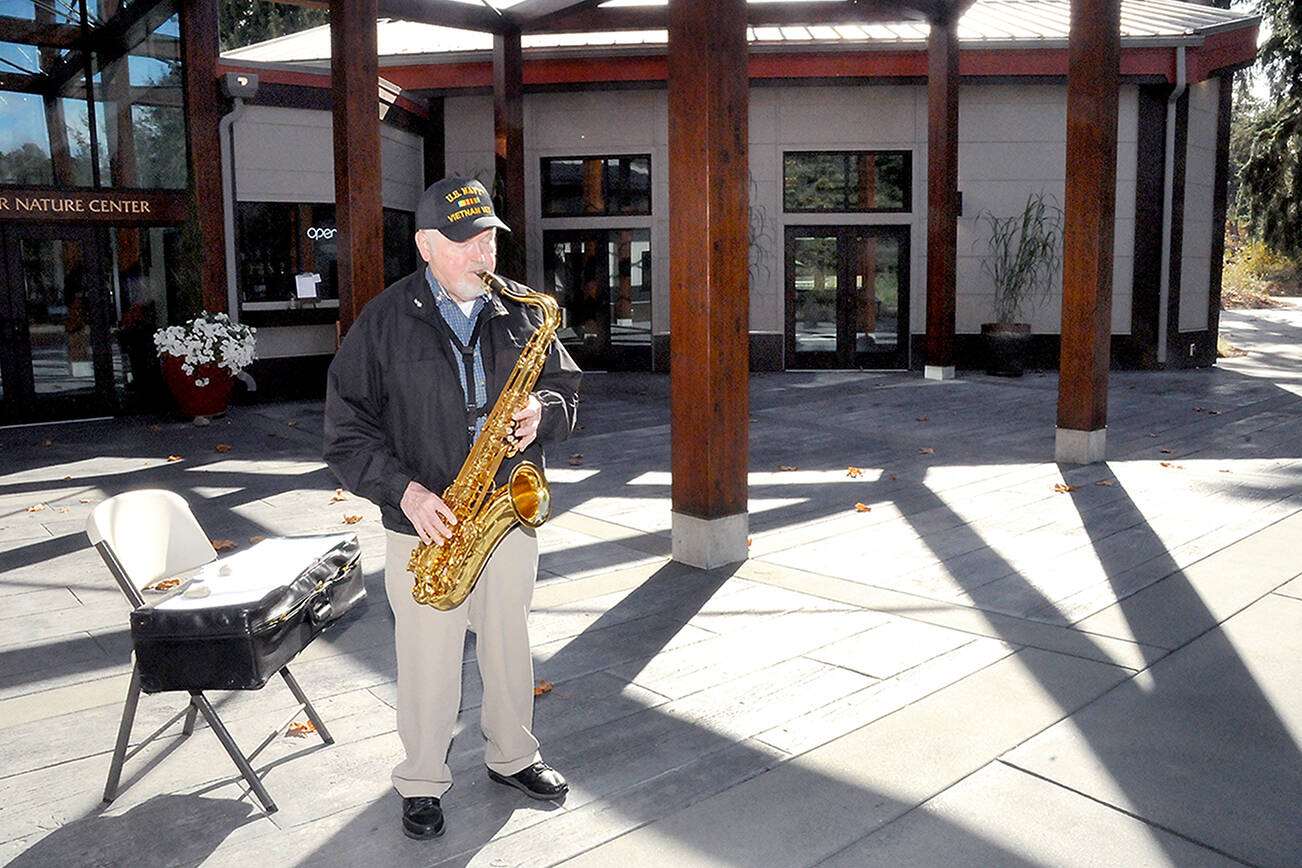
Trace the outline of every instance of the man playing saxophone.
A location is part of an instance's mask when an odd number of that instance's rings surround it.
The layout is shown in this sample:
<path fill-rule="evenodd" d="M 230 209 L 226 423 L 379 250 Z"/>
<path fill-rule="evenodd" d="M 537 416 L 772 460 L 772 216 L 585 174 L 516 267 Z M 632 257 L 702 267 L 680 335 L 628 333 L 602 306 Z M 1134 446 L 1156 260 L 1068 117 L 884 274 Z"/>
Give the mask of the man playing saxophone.
<path fill-rule="evenodd" d="M 397 728 L 406 756 L 391 773 L 394 787 L 403 798 L 402 825 L 409 838 L 434 838 L 444 832 L 442 798 L 453 783 L 447 757 L 460 705 L 462 652 L 466 629 L 475 631 L 477 661 L 483 684 L 481 719 L 488 777 L 540 800 L 562 799 L 569 786 L 561 774 L 543 762 L 532 729 L 534 675 L 526 624 L 537 570 L 537 543 L 533 530 L 517 524 L 500 539 L 464 602 L 445 611 L 415 601 L 409 561 L 418 543 L 438 546 L 456 535 L 457 515 L 441 496 L 457 478 L 484 426 L 501 393 L 541 319 L 538 310 L 501 293 L 486 293 L 484 275 L 496 265 L 496 231 L 508 229 L 495 215 L 486 189 L 477 181 L 452 176 L 429 187 L 417 207 L 415 243 L 426 267 L 394 283 L 367 305 L 343 341 L 329 369 L 325 410 L 324 459 L 345 487 L 379 505 L 386 534 L 385 587 L 394 616 L 397 663 Z M 573 429 L 581 371 L 554 338 L 546 347 L 534 385 L 510 416 L 514 423 L 497 478 L 500 485 L 524 459 L 543 466 L 541 444 L 566 439 Z"/>

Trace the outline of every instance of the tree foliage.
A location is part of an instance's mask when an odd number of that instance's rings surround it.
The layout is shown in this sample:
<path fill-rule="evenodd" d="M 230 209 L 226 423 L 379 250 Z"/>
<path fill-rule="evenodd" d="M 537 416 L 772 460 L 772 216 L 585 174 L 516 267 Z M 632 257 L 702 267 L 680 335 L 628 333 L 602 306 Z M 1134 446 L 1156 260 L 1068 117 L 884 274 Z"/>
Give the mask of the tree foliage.
<path fill-rule="evenodd" d="M 1258 0 L 1257 8 L 1270 30 L 1270 35 L 1260 48 L 1257 67 L 1268 83 L 1271 100 L 1263 104 L 1249 103 L 1237 144 L 1243 155 L 1238 177 L 1239 183 L 1237 209 L 1254 234 L 1277 252 L 1296 257 L 1302 256 L 1302 0 Z"/>
<path fill-rule="evenodd" d="M 317 26 L 328 24 L 329 18 L 326 10 L 269 2 L 265 0 L 222 0 L 220 13 L 221 47 L 223 51 L 252 44 Z"/>

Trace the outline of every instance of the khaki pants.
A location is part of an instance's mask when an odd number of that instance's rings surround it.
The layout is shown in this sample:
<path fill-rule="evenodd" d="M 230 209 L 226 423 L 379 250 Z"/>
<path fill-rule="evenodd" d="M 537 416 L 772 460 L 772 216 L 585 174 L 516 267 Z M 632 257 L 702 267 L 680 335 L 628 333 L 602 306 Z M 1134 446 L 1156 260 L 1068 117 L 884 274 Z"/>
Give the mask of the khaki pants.
<path fill-rule="evenodd" d="M 389 603 L 394 613 L 397 660 L 397 728 L 407 756 L 392 772 L 393 787 L 404 797 L 442 795 L 453 785 L 447 757 L 460 705 L 462 656 L 466 628 L 475 631 L 477 660 L 483 684 L 481 728 L 486 739 L 485 764 L 494 771 L 509 776 L 539 760 L 538 743 L 532 734 L 533 672 L 527 625 L 537 567 L 537 540 L 533 531 L 518 526 L 503 538 L 482 573 L 476 587 L 461 606 L 446 612 L 415 602 L 411 594 L 414 578 L 405 568 L 418 537 L 387 531 L 385 582 Z"/>

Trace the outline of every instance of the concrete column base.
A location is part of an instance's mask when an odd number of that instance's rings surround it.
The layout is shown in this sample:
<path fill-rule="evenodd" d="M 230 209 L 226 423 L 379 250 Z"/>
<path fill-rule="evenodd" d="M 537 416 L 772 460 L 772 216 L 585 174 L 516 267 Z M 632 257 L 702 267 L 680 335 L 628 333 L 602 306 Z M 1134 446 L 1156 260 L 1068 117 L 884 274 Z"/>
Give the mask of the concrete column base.
<path fill-rule="evenodd" d="M 926 365 L 924 368 L 924 378 L 931 380 L 947 380 L 956 378 L 955 366 L 951 366 L 942 366 Z"/>
<path fill-rule="evenodd" d="M 1087 464 L 1097 463 L 1105 461 L 1106 443 L 1106 429 L 1087 431 L 1056 428 L 1055 461 L 1060 463 Z"/>
<path fill-rule="evenodd" d="M 709 569 L 746 560 L 748 556 L 748 513 L 741 513 L 714 519 L 703 519 L 675 511 L 671 513 L 672 519 L 672 556 L 673 560 L 703 569 Z"/>

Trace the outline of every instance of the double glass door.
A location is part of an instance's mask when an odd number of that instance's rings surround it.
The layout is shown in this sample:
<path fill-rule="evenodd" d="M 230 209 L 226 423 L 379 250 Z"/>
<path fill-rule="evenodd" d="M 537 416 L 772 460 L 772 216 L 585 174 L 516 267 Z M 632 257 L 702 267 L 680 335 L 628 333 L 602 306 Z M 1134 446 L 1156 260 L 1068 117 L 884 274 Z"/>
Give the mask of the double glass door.
<path fill-rule="evenodd" d="M 907 226 L 788 226 L 785 234 L 785 260 L 787 368 L 905 368 L 908 364 L 908 289 L 909 235 Z"/>
<path fill-rule="evenodd" d="M 8 424 L 111 413 L 115 406 L 114 376 L 115 356 L 109 337 L 111 308 L 105 256 L 104 230 L 80 227 L 0 225 L 0 424 Z"/>

